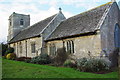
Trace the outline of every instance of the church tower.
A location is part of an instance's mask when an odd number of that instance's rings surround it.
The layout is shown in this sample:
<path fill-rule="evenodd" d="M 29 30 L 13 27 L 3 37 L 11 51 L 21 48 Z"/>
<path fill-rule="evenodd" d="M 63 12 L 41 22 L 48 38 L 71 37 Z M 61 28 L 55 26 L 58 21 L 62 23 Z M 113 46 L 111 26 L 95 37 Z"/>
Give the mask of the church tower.
<path fill-rule="evenodd" d="M 8 35 L 7 40 L 8 42 L 22 30 L 29 26 L 30 26 L 30 15 L 19 14 L 14 12 L 9 16 L 9 20 L 8 18 L 9 22 Z"/>

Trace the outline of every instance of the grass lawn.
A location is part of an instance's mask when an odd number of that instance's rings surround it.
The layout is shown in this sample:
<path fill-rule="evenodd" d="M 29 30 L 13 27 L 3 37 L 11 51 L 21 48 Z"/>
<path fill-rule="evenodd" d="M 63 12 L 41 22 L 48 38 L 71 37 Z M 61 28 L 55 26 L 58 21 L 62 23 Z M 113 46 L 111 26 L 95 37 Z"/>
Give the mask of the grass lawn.
<path fill-rule="evenodd" d="M 106 74 L 97 74 L 84 72 L 80 72 L 74 69 L 70 68 L 56 67 L 44 65 L 33 64 L 22 62 L 9 60 L 3 59 L 2 68 L 3 72 L 2 75 L 3 73 L 2 77 L 5 78 L 118 78 L 118 72 L 113 72 Z"/>

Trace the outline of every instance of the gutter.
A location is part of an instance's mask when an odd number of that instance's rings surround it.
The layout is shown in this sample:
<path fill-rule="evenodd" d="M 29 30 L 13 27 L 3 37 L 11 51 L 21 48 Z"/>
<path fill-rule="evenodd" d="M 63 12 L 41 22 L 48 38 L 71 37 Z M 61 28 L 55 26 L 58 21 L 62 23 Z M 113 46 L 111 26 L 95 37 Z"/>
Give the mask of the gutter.
<path fill-rule="evenodd" d="M 21 41 L 32 38 L 39 37 L 41 36 L 39 35 L 37 36 L 31 37 L 19 40 L 11 42 L 8 42 L 8 44 L 9 44 Z"/>

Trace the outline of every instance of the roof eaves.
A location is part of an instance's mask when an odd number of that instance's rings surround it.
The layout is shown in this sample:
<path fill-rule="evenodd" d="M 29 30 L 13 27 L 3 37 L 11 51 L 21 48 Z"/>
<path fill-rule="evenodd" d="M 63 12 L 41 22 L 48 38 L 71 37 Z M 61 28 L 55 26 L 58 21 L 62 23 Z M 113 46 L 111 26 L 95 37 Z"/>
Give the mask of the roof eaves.
<path fill-rule="evenodd" d="M 23 31 L 21 31 L 17 34 L 16 35 L 16 36 L 15 36 L 9 41 L 7 42 L 9 43 L 20 33 Z"/>
<path fill-rule="evenodd" d="M 21 41 L 32 38 L 39 37 L 40 37 L 40 35 L 36 35 L 38 36 L 35 36 L 27 38 L 14 41 L 10 42 L 8 42 L 8 44 L 17 42 Z"/>
<path fill-rule="evenodd" d="M 77 37 L 89 35 L 87 36 L 92 35 L 93 35 L 97 34 L 97 30 L 94 31 L 92 31 L 79 34 L 68 36 L 61 37 L 55 38 L 45 40 L 43 40 L 47 42 L 48 41 L 59 40 L 68 38 L 72 38 Z"/>

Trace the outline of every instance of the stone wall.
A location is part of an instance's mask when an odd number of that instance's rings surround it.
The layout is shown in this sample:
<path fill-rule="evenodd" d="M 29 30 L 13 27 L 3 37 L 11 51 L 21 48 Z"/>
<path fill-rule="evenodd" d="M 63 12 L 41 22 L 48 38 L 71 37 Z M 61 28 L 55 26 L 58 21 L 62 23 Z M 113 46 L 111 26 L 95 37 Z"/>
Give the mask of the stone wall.
<path fill-rule="evenodd" d="M 118 63 L 118 67 L 119 71 L 118 72 L 118 76 L 119 80 L 120 80 L 120 49 L 119 47 L 119 52 Z"/>
<path fill-rule="evenodd" d="M 14 12 L 13 13 L 9 18 L 9 23 L 8 36 L 8 42 L 10 40 L 20 32 L 21 30 L 26 28 L 29 27 L 30 23 L 30 15 L 19 14 Z M 20 20 L 23 19 L 23 21 L 24 25 L 20 25 Z M 11 26 L 10 24 L 11 21 Z"/>
<path fill-rule="evenodd" d="M 109 10 L 109 11 L 106 17 L 105 18 L 105 19 L 100 29 L 101 39 L 102 52 L 104 52 L 108 54 L 108 55 L 113 52 L 115 48 L 114 40 L 114 36 L 115 26 L 117 22 L 120 26 L 120 12 L 118 7 L 116 3 L 114 3 Z"/>
<path fill-rule="evenodd" d="M 44 30 L 43 28 L 42 35 L 43 39 L 45 39 L 49 36 L 51 35 L 51 34 L 61 22 L 62 21 L 66 19 L 64 15 L 63 16 L 62 12 L 59 12 L 53 19 L 45 28 Z"/>
<path fill-rule="evenodd" d="M 116 48 L 117 48 L 115 45 L 115 40 L 116 42 L 115 37 L 115 27 L 117 24 L 120 25 L 120 13 L 119 9 L 117 5 L 117 3 L 114 3 L 110 8 L 108 12 L 102 25 L 100 29 L 101 39 L 102 53 L 106 54 L 107 58 L 108 57 L 112 64 L 111 63 L 111 67 L 113 67 L 117 66 L 118 60 L 118 52 L 116 52 Z"/>
<path fill-rule="evenodd" d="M 47 37 L 49 37 L 52 33 L 58 26 L 62 21 L 66 19 L 64 15 L 63 15 L 61 11 L 51 20 L 51 22 L 42 30 L 41 34 L 42 38 L 42 47 L 45 48 L 46 47 L 44 41 Z"/>
<path fill-rule="evenodd" d="M 104 21 L 100 30 L 101 35 L 101 39 L 102 53 L 106 54 L 107 58 L 108 57 L 112 64 L 111 63 L 111 67 L 115 67 L 118 66 L 118 52 L 116 52 L 115 41 L 115 28 L 116 24 L 120 25 L 120 13 L 117 3 L 113 3 L 113 4 L 110 8 L 108 13 Z"/>
<path fill-rule="evenodd" d="M 58 48 L 63 48 L 63 45 L 67 50 L 67 41 L 73 41 L 74 45 L 74 53 L 72 53 L 74 57 L 75 55 L 75 58 L 88 57 L 90 56 L 88 55 L 93 56 L 100 56 L 101 48 L 101 43 L 99 42 L 101 42 L 100 38 L 100 34 L 99 33 L 96 35 L 84 36 L 80 37 L 70 38 L 61 40 L 57 40 L 51 41 L 47 43 L 48 54 L 50 54 L 50 47 L 53 43 L 54 44 L 56 48 L 56 52 Z"/>
<path fill-rule="evenodd" d="M 118 66 L 120 70 L 120 48 L 119 49 L 118 60 L 118 64 L 119 66 Z"/>
<path fill-rule="evenodd" d="M 19 57 L 24 57 L 22 56 L 27 57 L 34 57 L 40 54 L 41 52 L 42 43 L 41 42 L 41 37 L 34 37 L 36 38 L 32 38 L 21 41 L 14 43 L 10 44 L 10 47 L 13 47 L 15 50 L 16 55 Z M 34 41 L 36 49 L 34 50 L 36 50 L 35 53 L 32 53 L 31 50 L 31 45 Z M 20 43 L 22 46 L 22 51 L 20 51 Z M 22 52 L 22 53 L 21 54 L 21 52 Z"/>

